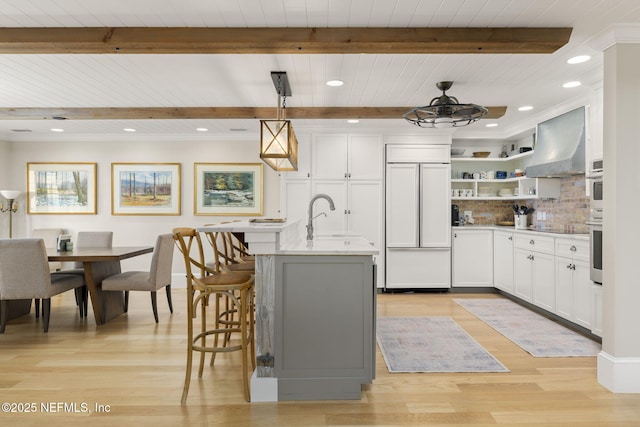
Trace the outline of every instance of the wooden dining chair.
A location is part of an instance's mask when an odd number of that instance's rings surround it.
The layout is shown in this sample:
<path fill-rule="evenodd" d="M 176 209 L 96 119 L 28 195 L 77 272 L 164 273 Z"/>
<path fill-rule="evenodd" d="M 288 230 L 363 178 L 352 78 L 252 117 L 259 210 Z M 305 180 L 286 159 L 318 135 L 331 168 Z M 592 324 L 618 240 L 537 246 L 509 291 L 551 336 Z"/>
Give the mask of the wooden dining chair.
<path fill-rule="evenodd" d="M 200 363 L 197 377 L 202 378 L 206 353 L 211 353 L 213 357 L 216 353 L 240 351 L 242 359 L 242 380 L 245 399 L 250 402 L 249 377 L 249 360 L 250 358 L 252 370 L 255 369 L 254 316 L 253 306 L 254 276 L 246 272 L 215 272 L 205 267 L 204 252 L 199 232 L 191 228 L 175 228 L 174 238 L 184 258 L 187 283 L 187 346 L 187 365 L 184 386 L 181 400 L 182 404 L 186 404 L 191 378 L 193 352 L 200 352 Z M 227 325 L 223 325 L 220 321 L 224 316 L 220 311 L 220 299 L 229 300 L 238 315 L 237 323 L 231 328 Z M 239 333 L 239 342 L 235 345 L 220 344 L 219 337 L 232 332 Z M 207 309 L 213 299 L 215 306 L 215 314 L 213 322 L 207 320 Z M 195 330 L 193 319 L 199 314 L 201 318 L 199 330 Z M 206 338 L 213 336 L 213 343 Z"/>
<path fill-rule="evenodd" d="M 106 291 L 125 291 L 125 307 L 124 311 L 128 312 L 129 291 L 145 291 L 150 292 L 153 312 L 156 324 L 158 322 L 157 299 L 157 290 L 165 288 L 170 312 L 173 313 L 171 293 L 172 266 L 174 246 L 173 234 L 162 234 L 157 237 L 149 271 L 128 271 L 105 278 L 102 282 L 102 289 Z"/>
<path fill-rule="evenodd" d="M 81 288 L 84 284 L 81 276 L 70 274 L 50 274 L 46 249 L 42 238 L 27 238 L 25 239 L 0 239 L 0 333 L 4 333 L 9 309 L 9 300 L 23 300 L 38 299 L 42 301 L 42 309 L 43 327 L 44 333 L 48 332 L 50 316 L 51 297 L 70 290 Z"/>
<path fill-rule="evenodd" d="M 255 259 L 241 258 L 239 253 L 235 251 L 232 233 L 226 232 L 220 232 L 208 231 L 204 233 L 212 249 L 213 257 L 212 261 L 207 262 L 206 266 L 217 272 L 225 271 L 232 272 L 247 272 L 255 274 Z"/>

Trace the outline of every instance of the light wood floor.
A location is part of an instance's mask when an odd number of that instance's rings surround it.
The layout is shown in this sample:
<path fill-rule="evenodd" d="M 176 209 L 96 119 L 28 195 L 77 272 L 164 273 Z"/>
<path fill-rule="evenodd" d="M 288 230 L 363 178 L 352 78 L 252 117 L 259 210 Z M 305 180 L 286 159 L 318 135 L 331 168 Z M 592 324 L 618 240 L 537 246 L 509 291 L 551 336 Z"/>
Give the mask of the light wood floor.
<path fill-rule="evenodd" d="M 322 426 L 373 425 L 399 426 L 454 425 L 525 425 L 640 426 L 640 395 L 611 393 L 596 382 L 596 358 L 533 358 L 452 301 L 461 294 L 378 294 L 378 316 L 451 316 L 482 345 L 510 369 L 511 373 L 467 374 L 389 374 L 379 351 L 377 355 L 377 377 L 373 385 L 364 387 L 362 400 L 265 403 L 246 403 L 242 395 L 238 354 L 220 355 L 214 368 L 206 367 L 202 380 L 193 379 L 187 405 L 180 405 L 185 366 L 185 289 L 174 289 L 174 315 L 169 315 L 164 295 L 158 294 L 160 324 L 154 323 L 148 294 L 132 293 L 129 314 L 97 328 L 90 313 L 89 320 L 78 319 L 72 292 L 53 298 L 50 331 L 43 335 L 40 322 L 33 315 L 11 321 L 0 339 L 0 393 L 2 402 L 37 405 L 37 413 L 0 413 L 0 425 L 25 426 L 86 425 L 97 426 L 169 426 L 192 425 L 230 426 Z M 73 412 L 43 413 L 40 404 L 77 404 L 86 404 L 92 413 Z M 109 406 L 109 412 L 95 412 L 95 404 Z M 464 297 L 498 298 L 501 296 L 481 294 Z"/>

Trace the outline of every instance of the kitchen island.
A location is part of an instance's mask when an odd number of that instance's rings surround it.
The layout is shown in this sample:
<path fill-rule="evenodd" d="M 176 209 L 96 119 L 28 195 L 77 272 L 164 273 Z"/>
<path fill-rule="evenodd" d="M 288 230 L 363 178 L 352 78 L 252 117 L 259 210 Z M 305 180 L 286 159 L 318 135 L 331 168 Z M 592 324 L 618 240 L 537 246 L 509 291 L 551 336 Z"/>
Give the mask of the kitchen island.
<path fill-rule="evenodd" d="M 375 303 L 376 293 L 374 256 L 379 252 L 371 243 L 359 236 L 340 234 L 317 236 L 311 242 L 305 239 L 304 225 L 299 221 L 289 221 L 282 223 L 253 223 L 247 220 L 198 228 L 199 231 L 216 231 L 242 233 L 251 253 L 256 255 L 256 368 L 251 380 L 251 402 L 291 400 L 356 399 L 361 398 L 361 386 L 372 382 L 375 374 Z"/>

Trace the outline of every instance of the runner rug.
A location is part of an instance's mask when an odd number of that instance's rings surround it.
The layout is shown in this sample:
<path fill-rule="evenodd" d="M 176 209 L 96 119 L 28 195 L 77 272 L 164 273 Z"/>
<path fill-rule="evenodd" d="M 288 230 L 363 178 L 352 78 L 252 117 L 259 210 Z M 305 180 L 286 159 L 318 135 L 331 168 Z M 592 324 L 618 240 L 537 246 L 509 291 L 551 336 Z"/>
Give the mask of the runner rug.
<path fill-rule="evenodd" d="M 520 347 L 535 357 L 563 357 L 596 356 L 601 349 L 600 344 L 520 305 L 510 300 L 493 298 L 491 299 L 453 299 L 460 305 Z"/>
<path fill-rule="evenodd" d="M 508 372 L 510 371 L 470 336 L 450 317 L 407 317 L 399 318 L 383 317 L 377 319 L 377 341 L 389 372 Z"/>

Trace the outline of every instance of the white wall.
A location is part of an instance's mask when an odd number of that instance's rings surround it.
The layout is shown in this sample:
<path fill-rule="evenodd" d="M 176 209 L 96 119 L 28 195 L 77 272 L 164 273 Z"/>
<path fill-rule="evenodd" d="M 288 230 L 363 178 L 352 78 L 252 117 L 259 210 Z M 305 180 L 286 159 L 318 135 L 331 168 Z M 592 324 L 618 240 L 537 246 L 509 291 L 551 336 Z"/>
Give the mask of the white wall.
<path fill-rule="evenodd" d="M 0 140 L 0 190 L 8 189 L 12 189 L 10 186 L 10 178 L 11 174 L 10 167 L 12 161 L 11 156 L 9 143 Z M 9 236 L 8 228 L 9 226 L 8 213 L 0 213 L 0 238 L 7 237 Z M 1 195 L 0 200 L 3 203 L 7 203 Z"/>
<path fill-rule="evenodd" d="M 65 228 L 73 235 L 82 230 L 114 230 L 114 246 L 137 245 L 153 245 L 158 234 L 169 232 L 176 226 L 196 227 L 205 224 L 238 219 L 242 217 L 216 216 L 194 216 L 194 174 L 193 169 L 194 163 L 263 163 L 259 157 L 259 146 L 257 138 L 251 141 L 215 142 L 154 141 L 78 142 L 16 142 L 0 144 L 1 167 L 10 153 L 11 161 L 11 175 L 8 182 L 0 174 L 0 183 L 22 191 L 26 191 L 26 163 L 31 162 L 97 162 L 97 215 L 65 215 L 37 214 L 27 215 L 24 194 L 18 200 L 20 207 L 14 218 L 14 237 L 27 237 L 33 228 Z M 111 162 L 156 162 L 181 164 L 181 196 L 182 214 L 178 216 L 111 216 Z M 279 175 L 265 164 L 263 168 L 264 200 L 263 215 L 278 217 L 280 195 Z M 148 269 L 150 261 L 150 255 L 123 261 L 123 269 Z M 174 274 L 184 272 L 184 265 L 177 250 L 174 256 Z M 8 235 L 7 226 L 3 225 L 1 237 Z"/>

